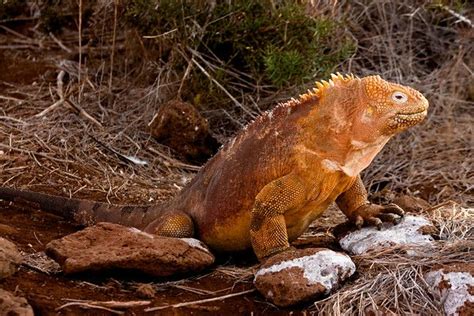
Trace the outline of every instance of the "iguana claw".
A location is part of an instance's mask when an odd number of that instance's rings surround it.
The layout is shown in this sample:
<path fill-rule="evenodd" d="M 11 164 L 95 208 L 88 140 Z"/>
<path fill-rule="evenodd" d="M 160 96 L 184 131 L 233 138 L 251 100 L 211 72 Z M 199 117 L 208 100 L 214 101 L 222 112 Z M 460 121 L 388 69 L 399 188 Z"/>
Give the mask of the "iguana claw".
<path fill-rule="evenodd" d="M 401 219 L 404 215 L 404 211 L 397 205 L 391 204 L 384 206 L 373 204 L 365 204 L 356 209 L 352 217 L 355 224 L 359 229 L 365 224 L 372 226 L 376 226 L 379 230 L 382 228 L 383 222 L 390 222 L 396 224 L 398 224 Z"/>

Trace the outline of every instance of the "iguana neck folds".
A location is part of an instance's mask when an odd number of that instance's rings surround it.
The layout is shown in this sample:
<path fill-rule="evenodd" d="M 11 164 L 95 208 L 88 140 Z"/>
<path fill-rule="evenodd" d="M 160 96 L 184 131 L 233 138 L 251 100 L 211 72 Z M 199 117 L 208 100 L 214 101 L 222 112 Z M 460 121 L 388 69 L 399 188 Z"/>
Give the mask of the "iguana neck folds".
<path fill-rule="evenodd" d="M 354 177 L 367 167 L 378 153 L 388 141 L 390 137 L 384 136 L 374 143 L 364 143 L 355 140 L 351 142 L 353 146 L 347 148 L 347 150 L 343 150 L 331 152 L 326 152 L 322 153 L 309 148 L 302 144 L 296 147 L 296 149 L 303 153 L 313 155 L 319 158 L 322 167 L 329 172 L 336 172 L 341 171 L 350 177 Z"/>

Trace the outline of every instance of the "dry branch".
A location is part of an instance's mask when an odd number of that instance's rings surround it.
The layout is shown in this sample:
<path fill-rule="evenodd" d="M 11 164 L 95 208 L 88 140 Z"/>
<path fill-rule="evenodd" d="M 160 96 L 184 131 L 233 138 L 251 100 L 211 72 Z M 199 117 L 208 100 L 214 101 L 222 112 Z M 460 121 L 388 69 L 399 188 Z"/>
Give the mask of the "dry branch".
<path fill-rule="evenodd" d="M 58 74 L 56 79 L 57 89 L 57 93 L 59 97 L 60 97 L 58 101 L 57 101 L 47 108 L 45 109 L 41 112 L 35 115 L 35 117 L 42 117 L 44 116 L 51 111 L 60 106 L 65 102 L 64 91 L 64 84 L 63 80 L 66 73 L 63 69 Z"/>
<path fill-rule="evenodd" d="M 145 312 L 150 312 L 164 309 L 169 308 L 177 308 L 195 305 L 201 304 L 218 301 L 224 300 L 228 298 L 245 295 L 246 294 L 252 293 L 256 291 L 256 289 L 250 289 L 252 290 L 248 290 L 236 293 L 233 293 L 226 295 L 212 298 L 200 300 L 188 302 L 186 302 L 170 305 L 155 307 L 145 309 Z"/>

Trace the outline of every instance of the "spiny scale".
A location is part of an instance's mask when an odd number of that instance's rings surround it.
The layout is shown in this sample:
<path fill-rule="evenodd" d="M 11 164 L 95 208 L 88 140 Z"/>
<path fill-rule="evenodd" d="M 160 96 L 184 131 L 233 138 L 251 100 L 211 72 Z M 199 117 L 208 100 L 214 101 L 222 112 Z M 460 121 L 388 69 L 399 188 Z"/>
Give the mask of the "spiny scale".
<path fill-rule="evenodd" d="M 352 74 L 343 75 L 338 72 L 335 74 L 333 73 L 329 76 L 332 78 L 327 80 L 322 80 L 315 83 L 316 87 L 311 90 L 308 90 L 307 93 L 303 94 L 299 96 L 299 101 L 303 102 L 315 96 L 319 97 L 323 94 L 326 89 L 330 87 L 334 87 L 338 83 L 345 83 L 351 80 L 358 78 Z"/>
<path fill-rule="evenodd" d="M 309 89 L 306 93 L 299 95 L 298 99 L 292 98 L 288 101 L 283 103 L 279 103 L 276 108 L 281 107 L 291 107 L 296 106 L 311 99 L 315 97 L 321 97 L 327 88 L 335 86 L 336 84 L 343 83 L 343 84 L 355 79 L 358 78 L 352 74 L 343 75 L 338 72 L 329 75 L 332 77 L 328 81 L 324 80 L 319 81 L 315 82 L 315 88 Z"/>

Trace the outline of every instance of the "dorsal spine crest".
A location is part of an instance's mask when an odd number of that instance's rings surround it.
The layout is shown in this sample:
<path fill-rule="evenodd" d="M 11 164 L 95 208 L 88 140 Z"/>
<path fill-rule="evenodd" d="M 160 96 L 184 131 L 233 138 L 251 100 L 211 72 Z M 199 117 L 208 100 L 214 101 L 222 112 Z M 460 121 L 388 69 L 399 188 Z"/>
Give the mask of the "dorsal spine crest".
<path fill-rule="evenodd" d="M 312 89 L 308 89 L 306 93 L 302 94 L 297 98 L 292 98 L 285 102 L 281 102 L 277 104 L 277 106 L 272 109 L 267 111 L 243 127 L 241 135 L 237 135 L 236 137 L 241 137 L 248 133 L 248 129 L 257 126 L 262 126 L 266 120 L 271 121 L 275 112 L 283 108 L 287 109 L 285 113 L 288 115 L 290 114 L 292 109 L 304 103 L 316 98 L 321 98 L 324 94 L 328 88 L 339 86 L 346 84 L 351 81 L 359 78 L 351 74 L 343 75 L 338 72 L 330 75 L 331 79 L 325 80 L 317 81 Z"/>
<path fill-rule="evenodd" d="M 319 98 L 323 96 L 327 89 L 331 87 L 335 87 L 337 85 L 345 84 L 357 78 L 359 78 L 351 74 L 343 75 L 338 72 L 331 74 L 331 79 L 326 80 L 322 80 L 315 82 L 315 86 L 313 89 L 309 89 L 306 93 L 299 95 L 298 103 L 304 102 L 312 98 L 317 97 Z M 294 99 L 293 99 L 286 103 L 293 105 Z"/>

